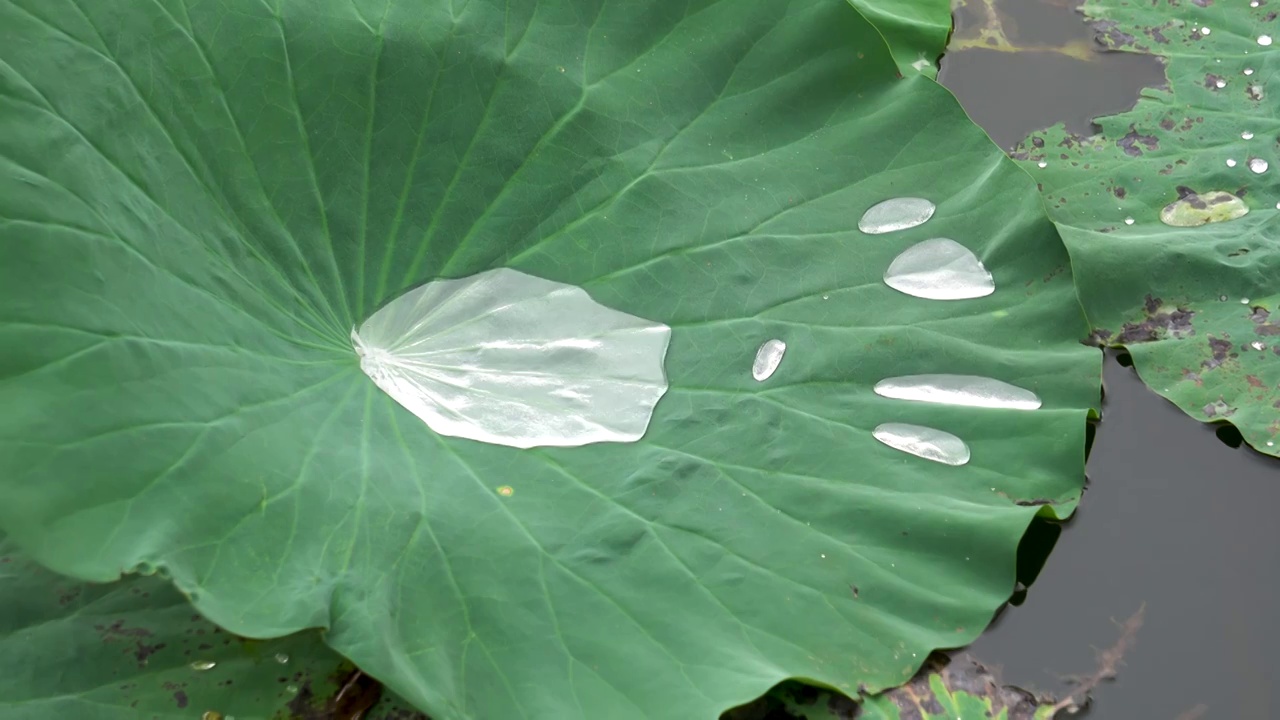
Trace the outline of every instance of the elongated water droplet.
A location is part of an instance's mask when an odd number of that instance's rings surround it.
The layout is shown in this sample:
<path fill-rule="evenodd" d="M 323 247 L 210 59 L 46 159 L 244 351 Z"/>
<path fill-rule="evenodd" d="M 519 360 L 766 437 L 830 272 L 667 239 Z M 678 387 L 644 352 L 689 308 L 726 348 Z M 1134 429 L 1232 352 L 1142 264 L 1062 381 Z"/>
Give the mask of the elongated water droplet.
<path fill-rule="evenodd" d="M 1130 217 L 1126 217 L 1123 222 L 1127 225 L 1133 225 L 1135 222 L 1134 218 Z"/>
<path fill-rule="evenodd" d="M 216 667 L 216 662 L 205 660 L 191 662 L 190 666 L 193 670 L 200 671 L 206 671 Z"/>
<path fill-rule="evenodd" d="M 1272 39 L 1270 35 L 1264 34 L 1257 37 L 1257 43 L 1262 46 L 1270 46 L 1272 43 Z"/>
<path fill-rule="evenodd" d="M 1249 169 L 1256 174 L 1260 174 L 1265 172 L 1268 170 L 1269 166 L 1268 162 L 1261 158 L 1254 157 L 1254 158 L 1249 159 L 1248 164 Z"/>
<path fill-rule="evenodd" d="M 1238 197 L 1231 193 L 1223 191 L 1209 191 L 1202 194 L 1184 190 L 1183 196 L 1163 208 L 1160 215 L 1161 221 L 1168 225 L 1176 227 L 1194 227 L 1210 223 L 1233 220 L 1246 215 L 1249 211 L 1247 205 Z"/>
<path fill-rule="evenodd" d="M 1042 160 L 1037 163 L 1038 168 L 1046 168 L 1048 163 L 1047 162 Z"/>
<path fill-rule="evenodd" d="M 1255 71 L 1251 68 L 1246 68 L 1243 70 L 1243 74 L 1247 76 L 1252 75 Z"/>
<path fill-rule="evenodd" d="M 904 423 L 886 423 L 878 426 L 873 432 L 875 439 L 892 448 L 924 459 L 948 465 L 957 466 L 966 464 L 970 458 L 970 451 L 966 443 L 957 436 L 934 428 Z"/>
<path fill-rule="evenodd" d="M 1034 392 L 999 380 L 982 376 L 950 374 L 923 374 L 888 378 L 877 383 L 874 388 L 876 394 L 889 398 L 940 404 L 977 407 L 1034 410 L 1041 407 L 1041 400 Z"/>
<path fill-rule="evenodd" d="M 287 664 L 289 661 L 289 656 L 284 653 L 277 653 L 274 657 L 277 663 L 283 664 Z"/>
<path fill-rule="evenodd" d="M 936 210 L 935 204 L 927 199 L 912 197 L 900 197 L 883 201 L 873 206 L 866 211 L 859 222 L 859 230 L 868 234 L 881 234 L 898 231 L 918 226 L 929 220 Z"/>
<path fill-rule="evenodd" d="M 962 245 L 948 238 L 934 238 L 916 244 L 897 256 L 885 272 L 884 281 L 889 287 L 909 295 L 926 299 L 943 300 L 971 299 L 989 295 L 995 291 L 994 279 L 975 255 Z"/>
<path fill-rule="evenodd" d="M 1241 138 L 1245 140 L 1249 140 L 1254 137 L 1254 133 L 1250 131 L 1243 131 L 1241 134 Z"/>
<path fill-rule="evenodd" d="M 758 349 L 752 368 L 752 375 L 755 380 L 762 382 L 772 376 L 780 364 L 786 351 L 786 344 L 780 339 L 771 339 L 762 344 Z"/>
<path fill-rule="evenodd" d="M 600 305 L 582 289 L 502 267 L 462 279 L 434 281 L 409 291 L 378 310 L 350 335 L 363 371 L 388 395 L 440 434 L 519 448 L 636 441 L 645 433 L 656 404 L 668 388 L 663 366 L 671 328 Z"/>

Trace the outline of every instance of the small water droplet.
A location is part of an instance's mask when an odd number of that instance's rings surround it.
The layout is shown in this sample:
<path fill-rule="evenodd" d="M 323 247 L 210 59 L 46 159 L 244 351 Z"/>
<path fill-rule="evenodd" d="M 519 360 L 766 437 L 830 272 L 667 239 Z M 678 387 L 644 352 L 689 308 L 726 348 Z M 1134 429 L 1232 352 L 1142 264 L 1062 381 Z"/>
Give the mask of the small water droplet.
<path fill-rule="evenodd" d="M 1272 43 L 1272 39 L 1270 35 L 1262 34 L 1257 39 L 1257 43 L 1262 46 L 1270 46 Z"/>
<path fill-rule="evenodd" d="M 1041 407 L 1041 400 L 1034 392 L 993 378 L 970 375 L 936 374 L 923 374 L 888 378 L 877 383 L 873 389 L 876 394 L 887 398 L 940 404 L 976 407 L 1034 410 Z"/>
<path fill-rule="evenodd" d="M 1161 221 L 1167 225 L 1178 227 L 1195 227 L 1209 223 L 1233 220 L 1246 215 L 1249 211 L 1243 200 L 1231 193 L 1223 191 L 1210 191 L 1203 193 L 1196 193 L 1184 189 L 1181 197 L 1163 208 L 1160 214 Z"/>
<path fill-rule="evenodd" d="M 927 199 L 912 197 L 900 197 L 883 201 L 874 205 L 864 213 L 858 224 L 859 230 L 867 234 L 881 234 L 903 230 L 921 225 L 932 217 L 936 209 L 935 204 Z"/>
<path fill-rule="evenodd" d="M 1126 217 L 1123 222 L 1127 225 L 1133 225 L 1135 222 L 1134 218 L 1130 217 Z"/>
<path fill-rule="evenodd" d="M 1243 70 L 1243 74 L 1247 76 L 1252 75 L 1255 71 L 1251 68 L 1246 68 Z"/>
<path fill-rule="evenodd" d="M 826 557 L 826 555 L 824 554 L 820 554 L 820 557 L 823 559 L 827 558 Z"/>
<path fill-rule="evenodd" d="M 935 300 L 960 300 L 988 296 L 996 290 L 993 276 L 970 250 L 953 240 L 946 238 L 933 238 L 910 247 L 895 258 L 884 274 L 884 281 L 889 287 L 912 296 Z"/>
<path fill-rule="evenodd" d="M 1248 164 L 1249 169 L 1256 174 L 1260 174 L 1265 172 L 1268 170 L 1269 166 L 1268 162 L 1261 158 L 1254 157 L 1254 158 L 1249 159 Z"/>
<path fill-rule="evenodd" d="M 275 661 L 280 664 L 287 664 L 289 660 L 289 656 L 284 653 L 277 653 L 274 657 Z"/>
<path fill-rule="evenodd" d="M 200 671 L 206 671 L 216 667 L 216 662 L 205 660 L 191 662 L 190 666 L 193 670 Z"/>
<path fill-rule="evenodd" d="M 1225 164 L 1229 167 L 1235 167 L 1237 163 L 1236 159 L 1228 158 L 1225 162 Z"/>
<path fill-rule="evenodd" d="M 1259 7 L 1260 3 L 1260 0 L 1250 0 L 1249 4 L 1251 8 L 1255 8 Z"/>
<path fill-rule="evenodd" d="M 763 382 L 774 374 L 781 362 L 786 350 L 786 344 L 780 339 L 771 339 L 760 345 L 756 354 L 752 369 L 752 376 L 756 381 Z"/>
<path fill-rule="evenodd" d="M 297 686 L 291 684 L 286 686 L 286 692 L 292 694 L 296 694 L 299 690 Z"/>
<path fill-rule="evenodd" d="M 1274 442 L 1273 441 L 1269 441 L 1265 444 L 1267 444 L 1267 446 L 1274 446 Z"/>
<path fill-rule="evenodd" d="M 966 465 L 970 458 L 970 451 L 966 443 L 955 435 L 930 427 L 901 423 L 886 423 L 878 426 L 873 432 L 873 437 L 880 442 L 894 449 L 931 461 L 954 466 Z"/>
<path fill-rule="evenodd" d="M 1200 32 L 1201 34 L 1206 36 L 1211 34 L 1211 30 L 1208 26 L 1200 28 Z"/>
<path fill-rule="evenodd" d="M 1227 295 L 1220 295 L 1219 298 L 1220 301 L 1225 302 L 1229 299 Z"/>
<path fill-rule="evenodd" d="M 1249 140 L 1254 137 L 1254 133 L 1250 131 L 1245 131 L 1241 133 L 1241 138 L 1245 140 Z"/>
<path fill-rule="evenodd" d="M 1047 166 L 1047 162 L 1042 160 L 1037 163 L 1038 167 L 1041 168 L 1046 168 Z"/>
<path fill-rule="evenodd" d="M 1218 89 L 1225 88 L 1227 84 L 1226 80 L 1222 79 L 1217 79 L 1215 85 Z"/>
<path fill-rule="evenodd" d="M 1250 343 L 1250 347 L 1257 351 L 1262 351 L 1266 349 L 1266 345 L 1260 341 L 1254 341 Z"/>
<path fill-rule="evenodd" d="M 1250 299 L 1246 297 L 1240 300 L 1241 305 L 1248 305 L 1250 301 Z"/>
<path fill-rule="evenodd" d="M 1258 101 L 1262 100 L 1264 96 L 1264 92 L 1261 85 L 1254 84 L 1247 87 L 1247 95 L 1251 100 Z"/>

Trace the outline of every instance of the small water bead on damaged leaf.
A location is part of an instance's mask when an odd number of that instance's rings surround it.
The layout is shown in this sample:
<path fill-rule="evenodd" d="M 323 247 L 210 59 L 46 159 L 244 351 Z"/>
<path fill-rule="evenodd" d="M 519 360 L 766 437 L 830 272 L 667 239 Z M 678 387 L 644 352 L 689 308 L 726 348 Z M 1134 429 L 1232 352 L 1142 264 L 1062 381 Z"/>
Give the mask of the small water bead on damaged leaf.
<path fill-rule="evenodd" d="M 631 442 L 645 433 L 657 402 L 667 390 L 664 364 L 671 328 L 597 304 L 583 289 L 503 268 L 456 280 L 439 280 L 414 288 L 375 312 L 351 337 L 363 371 L 388 395 L 439 434 L 519 448 L 542 446 L 570 447 L 599 442 Z"/>
<path fill-rule="evenodd" d="M 780 339 L 770 339 L 759 346 L 752 367 L 752 377 L 759 382 L 763 382 L 773 375 L 779 366 L 785 354 L 787 345 Z"/>
<path fill-rule="evenodd" d="M 858 227 L 861 232 L 868 234 L 883 234 L 907 229 L 918 226 L 928 221 L 933 215 L 936 209 L 935 204 L 927 199 L 912 197 L 900 197 L 883 201 L 866 210 L 859 222 Z"/>
<path fill-rule="evenodd" d="M 950 433 L 929 427 L 903 423 L 885 423 L 876 427 L 872 434 L 874 438 L 887 446 L 908 454 L 945 465 L 958 466 L 966 464 L 970 458 L 970 451 L 966 443 L 958 437 Z"/>
<path fill-rule="evenodd" d="M 1255 71 L 1251 68 L 1246 68 L 1243 70 L 1243 74 L 1247 76 L 1252 75 Z"/>
<path fill-rule="evenodd" d="M 1260 174 L 1265 172 L 1268 170 L 1269 166 L 1268 162 L 1261 158 L 1254 157 L 1249 159 L 1248 164 L 1249 169 L 1256 174 Z"/>
<path fill-rule="evenodd" d="M 1258 36 L 1256 44 L 1263 46 L 1270 46 L 1272 43 L 1272 36 L 1265 34 Z"/>
<path fill-rule="evenodd" d="M 1046 168 L 1048 163 L 1047 162 L 1042 160 L 1037 163 L 1038 167 L 1041 168 Z"/>
<path fill-rule="evenodd" d="M 1241 134 L 1241 138 L 1245 140 L 1249 140 L 1254 137 L 1254 133 L 1250 131 L 1243 131 Z"/>
<path fill-rule="evenodd" d="M 1226 191 L 1209 191 L 1201 194 L 1181 186 L 1179 199 L 1164 207 L 1160 214 L 1161 221 L 1167 225 L 1178 227 L 1194 227 L 1216 222 L 1233 220 L 1245 216 L 1249 211 L 1247 205 L 1238 197 Z"/>
<path fill-rule="evenodd" d="M 889 398 L 939 404 L 976 407 L 1033 410 L 1041 408 L 1041 400 L 1034 392 L 996 379 L 982 376 L 949 374 L 923 374 L 888 378 L 877 383 L 873 389 L 876 394 Z"/>
<path fill-rule="evenodd" d="M 919 243 L 907 249 L 894 259 L 884 274 L 884 284 L 900 292 L 920 298 L 935 300 L 961 300 L 988 296 L 996 290 L 993 276 L 970 250 L 949 238 L 934 238 Z"/>

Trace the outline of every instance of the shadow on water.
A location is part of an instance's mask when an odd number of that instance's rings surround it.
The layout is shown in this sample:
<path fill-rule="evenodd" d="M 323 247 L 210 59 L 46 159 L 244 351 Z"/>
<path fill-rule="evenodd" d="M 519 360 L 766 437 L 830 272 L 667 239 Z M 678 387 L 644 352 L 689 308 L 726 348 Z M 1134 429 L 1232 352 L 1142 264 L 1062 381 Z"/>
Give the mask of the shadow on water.
<path fill-rule="evenodd" d="M 1176 720 L 1194 717 L 1248 720 L 1280 717 L 1280 699 L 1273 698 L 1269 651 L 1280 644 L 1280 624 L 1273 621 L 1280 584 L 1280 551 L 1270 526 L 1280 501 L 1280 462 L 1248 450 L 1233 427 L 1201 425 L 1143 386 L 1123 353 L 1111 353 L 1105 366 L 1106 408 L 1087 464 L 1091 481 L 1075 518 L 1061 529 L 1041 527 L 1023 543 L 1018 579 L 1028 585 L 970 650 L 979 658 L 1003 667 L 1004 681 L 1060 694 L 1068 688 L 1062 676 L 1094 665 L 1094 649 L 1109 646 L 1117 635 L 1116 623 L 1146 604 L 1145 621 L 1115 683 L 1098 689 L 1089 720 Z M 1091 132 L 1091 118 L 1132 108 L 1141 88 L 1164 84 L 1163 64 L 1150 57 L 1092 51 L 1092 33 L 1068 0 L 965 0 L 956 14 L 955 50 L 943 58 L 940 80 L 956 94 L 968 112 L 1001 146 L 1010 147 L 1031 131 L 1062 121 L 1075 132 Z M 1009 52 L 994 48 L 1036 47 L 1034 52 Z"/>

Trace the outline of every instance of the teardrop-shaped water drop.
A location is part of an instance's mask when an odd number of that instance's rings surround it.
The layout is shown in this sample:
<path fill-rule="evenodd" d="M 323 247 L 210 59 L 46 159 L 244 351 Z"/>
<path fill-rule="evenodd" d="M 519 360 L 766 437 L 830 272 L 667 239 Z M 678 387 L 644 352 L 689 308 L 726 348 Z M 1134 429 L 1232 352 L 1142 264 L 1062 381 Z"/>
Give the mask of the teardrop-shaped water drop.
<path fill-rule="evenodd" d="M 1256 174 L 1260 174 L 1267 171 L 1269 167 L 1268 162 L 1264 159 L 1256 157 L 1249 159 L 1248 164 L 1249 169 Z"/>
<path fill-rule="evenodd" d="M 194 670 L 199 671 L 206 671 L 216 667 L 216 662 L 207 660 L 200 660 L 190 663 L 190 667 Z"/>
<path fill-rule="evenodd" d="M 859 231 L 869 234 L 881 234 L 898 231 L 918 226 L 929 220 L 936 210 L 935 204 L 927 199 L 912 197 L 899 197 L 880 202 L 868 209 L 864 214 L 858 224 Z"/>
<path fill-rule="evenodd" d="M 874 388 L 876 394 L 889 398 L 940 404 L 976 407 L 1033 410 L 1041 408 L 1041 400 L 1034 392 L 990 377 L 954 374 L 921 374 L 888 378 L 877 383 Z"/>
<path fill-rule="evenodd" d="M 878 441 L 894 449 L 931 461 L 953 466 L 965 465 L 970 460 L 970 451 L 966 443 L 955 435 L 931 427 L 902 423 L 884 423 L 875 428 L 873 435 Z"/>
<path fill-rule="evenodd" d="M 781 362 L 786 350 L 786 344 L 780 339 L 771 339 L 762 344 L 758 349 L 753 363 L 752 376 L 757 381 L 763 382 L 774 374 Z"/>
<path fill-rule="evenodd" d="M 884 281 L 889 287 L 912 296 L 936 300 L 958 300 L 982 297 L 995 292 L 994 278 L 974 254 L 962 245 L 948 238 L 934 238 L 916 244 L 896 257 L 884 274 Z"/>

